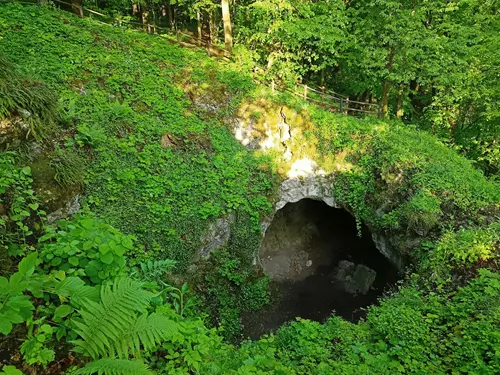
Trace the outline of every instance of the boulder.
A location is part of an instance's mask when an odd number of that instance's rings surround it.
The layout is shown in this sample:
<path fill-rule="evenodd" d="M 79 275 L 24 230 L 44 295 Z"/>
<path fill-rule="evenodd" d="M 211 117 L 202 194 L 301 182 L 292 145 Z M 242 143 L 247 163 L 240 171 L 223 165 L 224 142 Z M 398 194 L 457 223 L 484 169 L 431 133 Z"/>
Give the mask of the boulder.
<path fill-rule="evenodd" d="M 352 294 L 366 294 L 371 288 L 376 278 L 376 272 L 367 266 L 360 264 L 357 265 L 349 261 L 341 260 L 338 265 L 334 277 L 346 292 Z"/>

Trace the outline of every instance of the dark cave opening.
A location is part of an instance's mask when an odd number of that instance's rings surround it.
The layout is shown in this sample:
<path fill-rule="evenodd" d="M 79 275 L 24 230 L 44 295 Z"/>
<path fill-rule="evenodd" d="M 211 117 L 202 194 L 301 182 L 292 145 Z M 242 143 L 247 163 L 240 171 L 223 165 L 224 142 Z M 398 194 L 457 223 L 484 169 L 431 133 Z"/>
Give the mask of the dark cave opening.
<path fill-rule="evenodd" d="M 267 230 L 260 249 L 260 261 L 264 271 L 271 278 L 271 300 L 269 305 L 260 311 L 244 314 L 242 318 L 245 337 L 258 338 L 264 334 L 274 332 L 282 325 L 298 317 L 318 321 L 324 321 L 333 314 L 340 316 L 347 320 L 355 322 L 365 315 L 365 307 L 376 304 L 379 297 L 398 281 L 399 275 L 397 268 L 377 250 L 367 227 L 363 226 L 359 237 L 355 219 L 347 211 L 330 207 L 322 202 L 309 199 L 304 199 L 296 203 L 290 203 L 276 213 L 272 223 Z"/>

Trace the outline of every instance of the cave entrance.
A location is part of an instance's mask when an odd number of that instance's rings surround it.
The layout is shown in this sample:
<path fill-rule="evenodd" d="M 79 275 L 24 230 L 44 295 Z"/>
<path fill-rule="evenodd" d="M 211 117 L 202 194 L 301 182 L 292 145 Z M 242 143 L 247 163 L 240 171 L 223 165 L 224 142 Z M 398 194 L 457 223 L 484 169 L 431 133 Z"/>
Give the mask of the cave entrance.
<path fill-rule="evenodd" d="M 267 230 L 260 249 L 260 261 L 264 271 L 271 278 L 271 303 L 264 310 L 243 315 L 244 334 L 252 338 L 257 338 L 266 333 L 273 332 L 283 324 L 298 317 L 319 321 L 324 321 L 333 313 L 351 321 L 356 321 L 364 315 L 363 308 L 376 303 L 383 292 L 397 281 L 399 276 L 397 268 L 380 253 L 373 242 L 369 229 L 363 226 L 359 237 L 355 220 L 347 211 L 330 207 L 323 202 L 309 199 L 304 199 L 296 203 L 289 203 L 276 213 L 272 223 Z"/>

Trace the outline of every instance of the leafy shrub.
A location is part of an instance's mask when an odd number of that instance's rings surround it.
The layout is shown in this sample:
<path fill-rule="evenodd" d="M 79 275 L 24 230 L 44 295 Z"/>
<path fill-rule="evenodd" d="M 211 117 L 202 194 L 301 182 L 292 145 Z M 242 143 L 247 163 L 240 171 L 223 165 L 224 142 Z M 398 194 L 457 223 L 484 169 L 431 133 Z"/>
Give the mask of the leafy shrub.
<path fill-rule="evenodd" d="M 14 366 L 10 366 L 6 365 L 7 366 L 3 366 L 2 371 L 0 374 L 5 375 L 23 375 L 21 371 L 17 370 Z"/>
<path fill-rule="evenodd" d="M 98 147 L 106 143 L 107 137 L 105 133 L 103 128 L 96 125 L 87 124 L 83 124 L 78 127 L 79 134 L 75 135 L 75 140 L 78 145 L 82 147 L 85 146 Z"/>
<path fill-rule="evenodd" d="M 269 301 L 269 278 L 256 272 L 251 265 L 241 261 L 239 257 L 230 253 L 226 248 L 212 253 L 208 261 L 209 267 L 202 282 L 204 292 L 202 296 L 205 301 L 205 307 L 210 315 L 214 325 L 219 325 L 223 327 L 223 333 L 226 339 L 234 341 L 240 338 L 242 328 L 240 314 L 245 311 L 255 311 L 266 305 Z"/>
<path fill-rule="evenodd" d="M 23 343 L 20 348 L 21 353 L 25 362 L 30 365 L 35 364 L 45 366 L 55 359 L 55 351 L 51 348 L 44 347 L 45 342 L 52 338 L 53 332 L 54 331 L 52 326 L 48 324 L 42 324 L 44 319 L 40 319 L 36 332 L 33 332 L 34 327 L 34 323 L 30 322 L 28 325 L 28 333 L 27 338 Z"/>
<path fill-rule="evenodd" d="M 11 255 L 22 254 L 28 248 L 27 237 L 33 234 L 33 228 L 30 227 L 29 220 L 32 216 L 45 214 L 42 210 L 39 210 L 39 201 L 35 195 L 32 186 L 33 181 L 30 167 L 15 167 L 15 153 L 5 153 L 0 153 L 0 250 L 6 251 L 8 248 Z"/>
<path fill-rule="evenodd" d="M 0 277 L 0 333 L 4 335 L 9 334 L 12 329 L 14 324 L 25 322 L 32 317 L 32 311 L 34 307 L 28 294 L 23 294 L 31 288 L 30 279 L 34 272 L 38 261 L 38 253 L 32 253 L 25 258 L 19 263 L 18 270 L 8 279 L 4 277 Z"/>
<path fill-rule="evenodd" d="M 439 198 L 427 191 L 423 191 L 421 190 L 411 198 L 411 200 L 407 203 L 403 209 L 409 227 L 418 232 L 426 233 L 438 224 L 442 214 Z"/>
<path fill-rule="evenodd" d="M 467 273 L 467 268 L 473 265 L 482 265 L 489 264 L 498 266 L 498 262 L 500 257 L 500 223 L 494 223 L 487 227 L 474 229 L 463 229 L 457 232 L 450 232 L 445 234 L 439 241 L 433 253 L 429 255 L 430 261 L 430 266 L 435 273 L 436 278 L 446 280 L 453 267 Z"/>
<path fill-rule="evenodd" d="M 101 221 L 89 216 L 77 216 L 71 221 L 58 221 L 58 228 L 49 227 L 46 234 L 40 238 L 41 247 L 40 254 L 44 271 L 50 272 L 64 271 L 67 275 L 80 276 L 96 284 L 100 284 L 105 280 L 112 279 L 124 272 L 126 263 L 126 252 L 134 248 L 133 237 L 122 234 L 117 230 Z"/>

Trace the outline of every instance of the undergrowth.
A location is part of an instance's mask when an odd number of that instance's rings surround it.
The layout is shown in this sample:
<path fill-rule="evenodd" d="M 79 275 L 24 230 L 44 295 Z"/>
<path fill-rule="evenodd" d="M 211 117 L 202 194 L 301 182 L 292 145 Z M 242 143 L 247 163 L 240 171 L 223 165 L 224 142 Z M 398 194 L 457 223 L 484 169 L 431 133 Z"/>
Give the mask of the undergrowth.
<path fill-rule="evenodd" d="M 252 220 L 244 223 L 258 233 L 260 216 L 268 212 L 271 206 L 266 197 L 274 190 L 270 160 L 250 153 L 235 141 L 224 125 L 203 122 L 191 109 L 181 86 L 172 79 L 177 75 L 185 77 L 186 70 L 192 71 L 192 80 L 203 79 L 202 68 L 192 62 L 207 59 L 197 52 L 188 51 L 148 36 L 99 26 L 87 20 L 79 20 L 68 14 L 35 7 L 26 13 L 21 6 L 5 5 L 0 20 L 0 51 L 26 73 L 43 80 L 59 94 L 64 120 L 72 130 L 62 134 L 61 142 L 68 148 L 58 150 L 50 161 L 56 172 L 55 179 L 63 185 L 82 183 L 85 165 L 79 154 L 87 154 L 91 162 L 87 168 L 85 204 L 108 222 L 124 231 L 138 236 L 146 248 L 135 254 L 137 261 L 166 257 L 177 260 L 179 269 L 185 269 L 194 255 L 209 220 L 237 211 L 248 214 Z M 238 79 L 227 72 L 228 83 Z"/>

